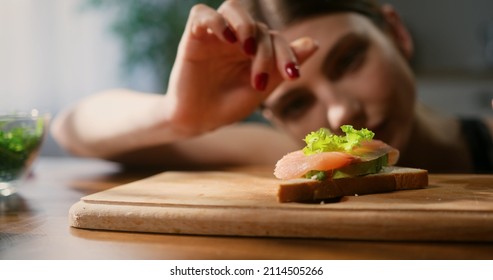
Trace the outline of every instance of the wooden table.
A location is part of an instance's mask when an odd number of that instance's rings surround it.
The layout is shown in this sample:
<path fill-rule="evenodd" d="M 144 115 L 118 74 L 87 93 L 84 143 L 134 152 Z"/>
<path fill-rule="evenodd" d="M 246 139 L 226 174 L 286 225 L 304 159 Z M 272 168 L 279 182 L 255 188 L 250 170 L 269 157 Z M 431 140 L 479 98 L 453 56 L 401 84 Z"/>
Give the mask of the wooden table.
<path fill-rule="evenodd" d="M 493 243 L 431 242 L 388 242 L 310 239 L 197 236 L 135 233 L 86 230 L 71 228 L 68 223 L 68 209 L 83 196 L 151 175 L 159 171 L 133 172 L 120 170 L 118 166 L 110 163 L 94 160 L 66 158 L 42 158 L 37 161 L 34 174 L 19 188 L 16 196 L 0 200 L 0 259 L 346 259 L 493 259 Z"/>

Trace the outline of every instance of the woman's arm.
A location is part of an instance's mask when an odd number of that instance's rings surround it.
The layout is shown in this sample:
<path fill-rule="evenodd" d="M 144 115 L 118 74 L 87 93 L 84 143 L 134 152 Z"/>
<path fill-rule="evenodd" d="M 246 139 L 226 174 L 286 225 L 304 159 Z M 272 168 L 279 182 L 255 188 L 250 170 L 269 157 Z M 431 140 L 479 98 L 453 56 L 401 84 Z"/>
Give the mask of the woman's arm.
<path fill-rule="evenodd" d="M 54 120 L 51 127 L 51 132 L 60 145 L 75 155 L 106 158 L 127 151 L 177 141 L 184 137 L 172 130 L 165 119 L 161 108 L 164 101 L 164 95 L 142 93 L 121 89 L 116 89 L 95 94 L 85 98 L 75 105 L 61 112 Z"/>
<path fill-rule="evenodd" d="M 126 90 L 112 90 L 88 97 L 72 107 L 58 115 L 51 126 L 52 134 L 62 147 L 74 154 L 79 156 L 96 157 L 123 163 L 129 165 L 136 165 L 141 166 L 152 165 L 164 167 L 177 168 L 224 165 L 263 164 L 273 163 L 287 152 L 298 148 L 296 143 L 285 135 L 264 124 L 248 123 L 225 126 L 196 137 L 187 137 L 176 132 L 168 127 L 165 120 L 161 120 L 161 104 L 164 99 L 163 95 L 133 92 Z"/>
<path fill-rule="evenodd" d="M 265 25 L 254 21 L 236 0 L 224 1 L 217 11 L 202 4 L 196 5 L 190 13 L 171 74 L 166 95 L 139 93 L 121 89 L 108 91 L 90 96 L 58 115 L 52 126 L 52 134 L 62 147 L 77 155 L 97 157 L 125 162 L 158 162 L 162 164 L 179 161 L 194 163 L 251 163 L 273 161 L 295 144 L 291 140 L 270 128 L 259 126 L 233 126 L 256 110 L 272 89 L 285 79 L 297 79 L 297 69 L 292 69 L 302 63 L 318 48 L 311 38 L 301 38 L 288 44 L 280 35 L 267 29 Z"/>

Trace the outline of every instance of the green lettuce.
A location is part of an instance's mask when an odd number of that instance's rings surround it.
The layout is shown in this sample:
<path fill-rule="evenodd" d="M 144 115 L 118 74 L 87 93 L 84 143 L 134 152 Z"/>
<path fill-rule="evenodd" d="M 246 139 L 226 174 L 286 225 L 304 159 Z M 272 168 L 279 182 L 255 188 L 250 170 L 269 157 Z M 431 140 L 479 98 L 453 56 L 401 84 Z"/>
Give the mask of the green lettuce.
<path fill-rule="evenodd" d="M 317 131 L 309 133 L 304 139 L 306 145 L 303 149 L 304 155 L 310 155 L 323 152 L 328 152 L 337 151 L 348 152 L 359 146 L 364 141 L 372 140 L 375 134 L 371 131 L 365 128 L 359 130 L 355 129 L 350 125 L 342 125 L 340 128 L 346 135 L 336 135 L 326 128 L 321 128 Z"/>

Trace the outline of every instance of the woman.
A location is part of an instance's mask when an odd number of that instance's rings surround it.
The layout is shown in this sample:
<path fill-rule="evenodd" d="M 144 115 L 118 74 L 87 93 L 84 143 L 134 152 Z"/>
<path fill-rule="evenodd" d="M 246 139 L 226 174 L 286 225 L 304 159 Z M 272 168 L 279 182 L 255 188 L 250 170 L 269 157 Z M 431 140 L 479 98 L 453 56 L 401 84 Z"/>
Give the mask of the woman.
<path fill-rule="evenodd" d="M 254 1 L 227 0 L 216 10 L 204 5 L 197 5 L 191 10 L 172 71 L 166 95 L 137 93 L 125 90 L 113 90 L 91 96 L 59 115 L 53 123 L 52 130 L 54 136 L 62 146 L 77 155 L 98 157 L 133 165 L 153 164 L 169 168 L 241 164 L 273 164 L 285 153 L 300 148 L 305 134 L 320 127 L 327 127 L 336 133 L 342 124 L 368 128 L 376 132 L 376 137 L 399 149 L 402 153 L 399 165 L 424 168 L 432 172 L 492 172 L 491 142 L 492 120 L 467 122 L 435 113 L 416 101 L 416 90 L 414 77 L 408 62 L 413 53 L 412 39 L 394 9 L 388 5 L 380 6 L 370 0 L 286 0 Z M 237 123 L 259 108 L 275 128 L 261 124 Z M 477 151 L 470 148 L 478 144 L 484 145 Z M 467 136 L 463 130 L 472 130 Z"/>

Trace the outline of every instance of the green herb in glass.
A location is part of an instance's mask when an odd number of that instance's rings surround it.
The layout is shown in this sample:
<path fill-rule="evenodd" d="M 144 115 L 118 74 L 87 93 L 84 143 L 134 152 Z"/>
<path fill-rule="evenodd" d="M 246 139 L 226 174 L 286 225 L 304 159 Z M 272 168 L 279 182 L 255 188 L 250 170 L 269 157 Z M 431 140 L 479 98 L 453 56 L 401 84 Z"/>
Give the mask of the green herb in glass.
<path fill-rule="evenodd" d="M 34 120 L 23 120 L 13 116 L 12 119 L 0 120 L 0 182 L 7 182 L 17 179 L 31 162 L 40 146 L 43 136 L 44 126 L 45 124 L 43 119 L 41 118 Z M 30 123 L 35 120 L 35 123 Z"/>

